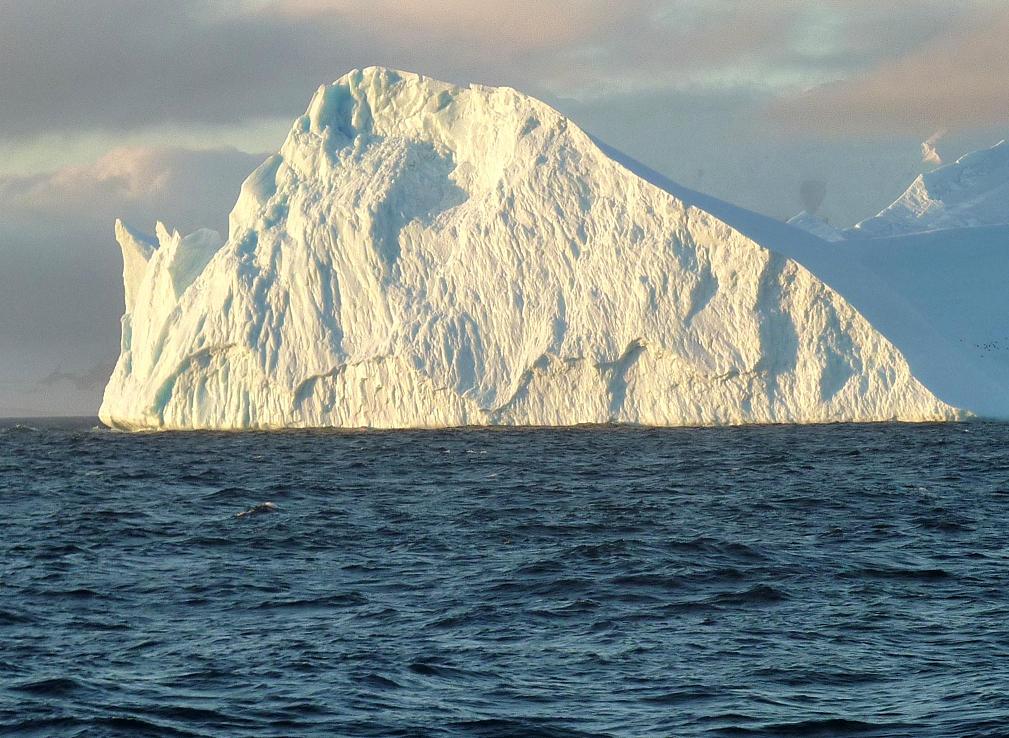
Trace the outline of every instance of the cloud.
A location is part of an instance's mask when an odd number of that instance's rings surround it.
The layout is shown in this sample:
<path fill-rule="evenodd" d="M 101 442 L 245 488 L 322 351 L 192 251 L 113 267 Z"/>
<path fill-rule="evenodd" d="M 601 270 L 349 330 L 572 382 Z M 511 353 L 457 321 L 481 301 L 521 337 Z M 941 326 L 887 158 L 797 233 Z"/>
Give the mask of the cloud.
<path fill-rule="evenodd" d="M 539 95 L 608 95 L 616 92 L 745 87 L 779 90 L 840 79 L 881 64 L 934 37 L 953 20 L 994 0 L 968 0 L 957 4 L 932 0 L 889 4 L 863 0 L 766 0 L 744 3 L 734 0 L 518 0 L 237 0 L 212 4 L 191 0 L 163 3 L 111 0 L 27 2 L 0 0 L 0 100 L 0 136 L 23 138 L 47 131 L 136 130 L 159 125 L 234 125 L 258 119 L 292 118 L 302 111 L 315 88 L 352 68 L 375 64 L 411 69 L 448 80 L 509 84 Z"/>
<path fill-rule="evenodd" d="M 18 380 L 22 398 L 5 401 L 10 408 L 46 402 L 45 407 L 60 413 L 59 396 L 74 399 L 76 412 L 84 401 L 97 403 L 99 393 L 90 377 L 118 355 L 119 318 L 123 310 L 121 258 L 113 236 L 113 220 L 119 215 L 138 228 L 151 231 L 156 218 L 187 232 L 201 226 L 224 228 L 242 181 L 264 158 L 231 149 L 199 150 L 131 147 L 112 150 L 91 165 L 65 168 L 44 175 L 0 178 L 0 347 L 0 381 Z"/>
<path fill-rule="evenodd" d="M 423 39 L 441 42 L 450 41 L 468 47 L 494 51 L 516 58 L 527 53 L 575 43 L 597 35 L 605 27 L 647 10 L 651 3 L 640 0 L 626 0 L 619 4 L 594 0 L 512 0 L 506 4 L 482 0 L 374 0 L 364 3 L 354 0 L 283 0 L 271 8 L 274 13 L 296 19 L 309 18 L 325 22 L 335 19 L 351 23 L 358 28 L 369 28 L 374 35 L 399 45 L 412 45 Z"/>
<path fill-rule="evenodd" d="M 856 133 L 897 132 L 925 137 L 938 129 L 958 130 L 1006 124 L 1009 120 L 1009 45 L 1009 8 L 975 13 L 943 28 L 925 42 L 910 51 L 836 83 L 821 86 L 782 102 L 775 107 L 775 115 L 799 128 L 841 135 Z"/>
<path fill-rule="evenodd" d="M 54 172 L 30 176 L 0 177 L 0 214 L 17 222 L 51 219 L 82 225 L 99 225 L 109 231 L 115 217 L 152 221 L 157 217 L 184 231 L 206 226 L 223 229 L 242 181 L 265 158 L 266 154 L 248 154 L 232 148 L 196 150 L 173 147 L 130 146 L 112 149 L 95 162 L 81 166 L 68 166 Z"/>
<path fill-rule="evenodd" d="M 354 48 L 353 40 L 341 33 L 326 39 L 321 29 L 273 16 L 270 22 L 238 5 L 211 16 L 206 4 L 190 0 L 160 3 L 131 0 L 49 0 L 45 2 L 0 1 L 0 69 L 5 70 L 0 77 L 0 132 L 7 137 L 28 136 L 51 130 L 126 130 L 166 122 L 231 123 L 255 117 L 290 116 L 304 106 L 313 89 L 341 63 L 333 49 Z"/>
<path fill-rule="evenodd" d="M 369 48 L 391 60 L 440 76 L 519 84 L 532 92 L 587 95 L 619 92 L 741 86 L 772 87 L 835 78 L 930 37 L 942 23 L 960 13 L 941 0 L 885 5 L 873 0 L 827 0 L 813 5 L 806 0 L 767 0 L 745 3 L 734 0 L 559 0 L 517 0 L 508 4 L 481 0 L 389 0 L 277 0 L 262 11 L 290 19 L 309 19 L 330 29 L 353 28 L 355 37 L 369 38 Z M 965 6 L 987 0 L 967 0 Z"/>

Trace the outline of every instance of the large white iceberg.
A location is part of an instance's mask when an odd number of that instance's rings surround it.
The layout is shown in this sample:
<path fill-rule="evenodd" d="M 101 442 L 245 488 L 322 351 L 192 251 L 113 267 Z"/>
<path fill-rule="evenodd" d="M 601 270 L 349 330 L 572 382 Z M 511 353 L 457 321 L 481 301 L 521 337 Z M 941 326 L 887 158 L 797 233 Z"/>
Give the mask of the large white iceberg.
<path fill-rule="evenodd" d="M 511 89 L 455 86 L 412 74 L 371 67 L 320 88 L 281 149 L 247 179 L 231 216 L 227 241 L 206 230 L 184 237 L 159 225 L 155 239 L 116 227 L 123 253 L 126 300 L 121 354 L 99 414 L 107 425 L 123 428 L 421 427 L 496 424 L 560 425 L 613 422 L 658 425 L 949 419 L 958 415 L 913 377 L 901 353 L 839 295 L 791 259 L 766 249 L 721 221 L 636 174 L 552 108 Z"/>

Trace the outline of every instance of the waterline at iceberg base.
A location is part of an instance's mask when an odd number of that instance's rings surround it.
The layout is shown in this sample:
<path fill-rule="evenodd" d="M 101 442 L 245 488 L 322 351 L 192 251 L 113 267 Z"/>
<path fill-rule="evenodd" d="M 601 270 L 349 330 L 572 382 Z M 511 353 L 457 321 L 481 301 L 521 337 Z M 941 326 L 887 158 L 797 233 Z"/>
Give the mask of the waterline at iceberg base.
<path fill-rule="evenodd" d="M 607 423 L 674 425 L 954 419 L 963 414 L 938 399 L 914 377 L 901 353 L 838 294 L 803 267 L 631 172 L 553 108 L 508 88 L 459 87 L 403 72 L 370 67 L 320 88 L 282 147 L 247 178 L 230 218 L 228 239 L 206 230 L 184 237 L 159 224 L 155 238 L 116 224 L 123 255 L 126 298 L 121 355 L 104 397 L 100 417 L 109 426 L 128 429 L 335 427 L 417 427 Z"/>

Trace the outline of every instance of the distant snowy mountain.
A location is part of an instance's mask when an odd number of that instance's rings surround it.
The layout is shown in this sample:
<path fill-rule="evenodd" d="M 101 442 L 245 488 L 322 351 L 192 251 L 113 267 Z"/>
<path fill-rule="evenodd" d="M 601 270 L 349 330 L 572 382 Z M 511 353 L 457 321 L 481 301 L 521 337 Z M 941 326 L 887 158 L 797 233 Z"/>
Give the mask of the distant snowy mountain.
<path fill-rule="evenodd" d="M 865 237 L 887 237 L 934 230 L 1009 224 L 1009 143 L 1003 141 L 993 147 L 967 154 L 955 162 L 919 176 L 902 196 L 877 215 L 859 223 L 847 232 L 848 236 Z"/>
<path fill-rule="evenodd" d="M 754 242 L 821 246 L 823 240 L 679 187 L 596 142 L 549 106 L 507 88 L 459 87 L 412 74 L 371 67 L 321 87 L 282 147 L 247 179 L 233 211 L 227 240 L 205 230 L 184 237 L 160 225 L 152 239 L 119 226 L 126 294 L 121 355 L 100 409 L 103 422 L 120 428 L 405 427 L 502 424 L 555 425 L 613 422 L 657 425 L 947 419 L 960 415 L 916 380 L 900 352 L 840 296 L 799 264 Z M 704 210 L 704 202 L 741 220 L 738 231 Z"/>
<path fill-rule="evenodd" d="M 787 221 L 788 224 L 808 232 L 828 242 L 836 242 L 844 240 L 844 236 L 839 229 L 835 228 L 819 217 L 806 211 L 805 210 Z"/>

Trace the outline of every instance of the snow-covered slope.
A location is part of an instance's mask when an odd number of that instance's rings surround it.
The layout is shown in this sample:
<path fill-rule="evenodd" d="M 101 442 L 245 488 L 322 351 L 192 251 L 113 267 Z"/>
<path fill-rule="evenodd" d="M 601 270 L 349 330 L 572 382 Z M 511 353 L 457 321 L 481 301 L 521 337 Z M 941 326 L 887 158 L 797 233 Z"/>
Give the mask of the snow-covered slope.
<path fill-rule="evenodd" d="M 887 237 L 934 230 L 1009 224 L 1009 142 L 1003 141 L 993 147 L 965 155 L 955 162 L 919 176 L 902 196 L 877 215 L 858 224 L 848 231 L 848 235 L 866 237 Z"/>
<path fill-rule="evenodd" d="M 119 227 L 127 297 L 121 356 L 100 411 L 104 423 L 123 428 L 237 428 L 297 426 L 419 426 L 623 422 L 661 425 L 948 418 L 958 415 L 915 380 L 901 354 L 841 297 L 796 263 L 769 250 L 623 166 L 555 110 L 508 88 L 457 87 L 415 75 L 374 68 L 352 73 L 319 90 L 283 146 L 247 179 L 231 218 L 226 243 L 205 230 L 184 238 L 159 226 L 156 242 Z"/>
<path fill-rule="evenodd" d="M 931 330 L 931 339 L 900 339 L 904 351 L 923 367 L 918 377 L 939 389 L 949 401 L 988 417 L 1009 418 L 1009 289 L 1009 226 L 1003 225 L 924 233 L 888 239 L 872 240 L 854 246 L 862 264 L 885 280 L 891 293 L 900 297 Z M 951 358 L 942 364 L 937 361 L 944 354 Z"/>
<path fill-rule="evenodd" d="M 1009 289 L 1009 225 L 936 231 L 882 239 L 853 239 L 817 251 L 807 246 L 781 247 L 838 291 L 902 351 L 917 378 L 945 401 L 986 417 L 1009 418 Z"/>
<path fill-rule="evenodd" d="M 836 242 L 844 240 L 844 236 L 839 229 L 835 228 L 819 217 L 806 211 L 802 211 L 799 215 L 794 216 L 787 221 L 788 224 L 806 231 L 827 242 Z"/>

